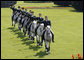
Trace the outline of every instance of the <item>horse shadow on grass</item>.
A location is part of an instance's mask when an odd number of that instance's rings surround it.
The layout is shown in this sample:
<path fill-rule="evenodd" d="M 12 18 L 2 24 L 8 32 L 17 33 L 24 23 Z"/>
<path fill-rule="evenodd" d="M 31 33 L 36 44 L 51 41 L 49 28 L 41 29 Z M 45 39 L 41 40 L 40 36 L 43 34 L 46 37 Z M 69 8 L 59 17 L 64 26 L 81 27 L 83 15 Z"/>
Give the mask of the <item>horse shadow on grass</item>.
<path fill-rule="evenodd" d="M 29 45 L 29 49 L 34 49 L 32 50 L 36 51 L 42 47 L 38 46 Z"/>
<path fill-rule="evenodd" d="M 10 29 L 12 33 L 13 31 L 15 35 L 18 35 L 17 38 L 21 38 L 21 42 L 22 41 L 24 42 L 21 44 L 25 45 L 24 44 L 27 46 L 29 46 L 28 50 L 29 49 L 34 49 L 32 50 L 36 51 L 40 48 L 42 48 L 38 46 L 34 46 L 30 45 L 33 44 L 33 40 L 32 42 L 29 38 L 25 38 L 24 34 L 22 33 L 24 32 L 20 32 L 19 29 L 15 29 L 14 27 L 10 27 L 6 29 Z"/>
<path fill-rule="evenodd" d="M 17 34 L 18 35 L 17 38 L 19 38 L 23 39 L 25 37 L 22 32 L 19 31 L 19 29 L 15 29 L 14 27 L 10 27 L 6 29 L 10 29 L 12 33 L 13 31 L 15 35 Z"/>
<path fill-rule="evenodd" d="M 39 58 L 43 58 L 46 54 L 47 56 L 46 51 L 41 51 L 37 53 L 33 56 L 38 56 Z"/>

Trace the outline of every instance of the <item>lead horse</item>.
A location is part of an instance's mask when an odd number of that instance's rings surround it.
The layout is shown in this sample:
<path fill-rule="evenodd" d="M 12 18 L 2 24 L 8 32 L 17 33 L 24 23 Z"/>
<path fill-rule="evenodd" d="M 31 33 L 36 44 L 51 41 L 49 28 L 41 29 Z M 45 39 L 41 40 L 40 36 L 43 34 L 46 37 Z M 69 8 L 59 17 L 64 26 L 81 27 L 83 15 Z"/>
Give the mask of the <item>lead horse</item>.
<path fill-rule="evenodd" d="M 43 39 L 45 43 L 45 49 L 48 55 L 49 53 L 50 55 L 50 47 L 51 41 L 54 42 L 54 37 L 51 30 L 50 26 L 49 25 L 45 28 L 45 32 L 42 38 L 41 42 L 41 46 L 43 46 Z"/>

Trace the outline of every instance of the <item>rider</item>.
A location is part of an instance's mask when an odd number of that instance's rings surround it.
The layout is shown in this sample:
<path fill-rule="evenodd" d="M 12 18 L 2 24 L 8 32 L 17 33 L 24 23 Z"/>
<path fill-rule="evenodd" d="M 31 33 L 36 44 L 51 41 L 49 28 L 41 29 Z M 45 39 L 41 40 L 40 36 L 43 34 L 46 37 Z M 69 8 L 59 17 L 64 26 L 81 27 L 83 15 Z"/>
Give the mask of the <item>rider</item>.
<path fill-rule="evenodd" d="M 39 24 L 43 22 L 41 21 L 45 20 L 42 18 L 42 14 L 40 13 L 39 12 L 39 17 L 36 17 L 36 20 L 38 20 L 37 23 L 38 24 L 36 28 L 35 31 L 35 35 L 38 33 L 36 32 L 38 28 L 40 25 Z"/>
<path fill-rule="evenodd" d="M 10 5 L 10 9 L 12 9 L 13 13 L 11 19 L 12 17 L 12 22 L 13 20 L 13 18 L 16 13 L 17 10 L 14 5 Z M 13 27 L 13 24 L 12 25 Z"/>
<path fill-rule="evenodd" d="M 25 14 L 24 16 L 25 10 L 24 12 L 24 7 L 22 7 L 21 14 L 22 14 L 21 21 L 23 17 L 24 19 Z"/>
<path fill-rule="evenodd" d="M 32 11 L 30 9 L 29 11 L 30 15 Z"/>
<path fill-rule="evenodd" d="M 22 12 L 21 10 L 22 15 L 24 15 L 24 11 L 25 13 L 24 8 L 23 6 L 22 8 Z"/>
<path fill-rule="evenodd" d="M 21 9 L 19 5 L 17 11 L 20 15 L 21 12 Z"/>
<path fill-rule="evenodd" d="M 34 15 L 34 11 L 31 11 L 31 15 L 30 20 L 32 21 L 36 20 L 36 16 Z"/>
<path fill-rule="evenodd" d="M 40 13 L 39 12 L 39 17 L 35 18 L 39 21 L 37 23 L 39 24 L 40 23 L 45 19 L 42 18 L 42 14 Z"/>
<path fill-rule="evenodd" d="M 44 34 L 46 30 L 45 30 L 48 24 L 51 28 L 51 22 L 49 21 L 47 16 L 45 16 L 45 21 L 41 22 L 45 24 L 44 25 L 45 28 L 42 34 L 42 41 L 44 38 Z M 52 37 L 54 40 L 54 35 L 52 31 L 51 32 L 53 36 Z M 55 41 L 53 40 L 52 40 L 53 42 Z"/>
<path fill-rule="evenodd" d="M 13 11 L 13 15 L 15 12 L 16 11 L 18 10 L 16 9 L 15 6 L 10 6 L 10 9 L 14 10 Z"/>
<path fill-rule="evenodd" d="M 29 22 L 26 24 L 30 24 L 29 25 L 28 31 L 30 32 L 30 28 L 31 24 L 35 19 L 36 21 L 36 16 L 34 15 L 34 11 L 31 11 L 31 14 Z"/>
<path fill-rule="evenodd" d="M 39 23 L 44 23 L 44 26 L 46 29 L 47 25 L 50 25 L 51 28 L 51 22 L 49 21 L 47 16 L 45 16 L 45 20 L 38 22 Z"/>
<path fill-rule="evenodd" d="M 21 13 L 21 9 L 19 5 L 17 11 L 17 17 L 18 15 L 17 20 L 18 18 L 19 17 Z"/>

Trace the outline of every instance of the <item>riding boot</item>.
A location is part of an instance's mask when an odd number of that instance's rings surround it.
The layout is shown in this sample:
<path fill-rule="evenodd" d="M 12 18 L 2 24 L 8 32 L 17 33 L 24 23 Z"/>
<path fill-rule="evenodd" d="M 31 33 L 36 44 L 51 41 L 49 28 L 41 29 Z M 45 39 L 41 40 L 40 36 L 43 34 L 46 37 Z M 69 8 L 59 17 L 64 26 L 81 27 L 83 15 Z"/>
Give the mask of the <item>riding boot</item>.
<path fill-rule="evenodd" d="M 52 37 L 52 42 L 54 42 L 54 35 L 51 29 Z"/>
<path fill-rule="evenodd" d="M 42 36 L 42 40 L 44 40 L 44 35 L 45 31 L 44 29 Z"/>

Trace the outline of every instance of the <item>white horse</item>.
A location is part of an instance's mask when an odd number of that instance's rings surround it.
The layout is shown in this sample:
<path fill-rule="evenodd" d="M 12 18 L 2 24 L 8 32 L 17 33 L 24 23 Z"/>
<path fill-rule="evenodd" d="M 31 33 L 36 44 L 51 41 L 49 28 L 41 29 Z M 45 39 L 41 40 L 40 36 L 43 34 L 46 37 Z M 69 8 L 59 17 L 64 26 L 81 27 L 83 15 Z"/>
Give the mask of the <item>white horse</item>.
<path fill-rule="evenodd" d="M 12 26 L 14 25 L 14 28 L 16 23 L 17 23 L 17 19 L 19 14 L 18 12 L 15 12 L 14 16 L 13 14 Z"/>
<path fill-rule="evenodd" d="M 31 40 L 33 40 L 33 44 L 34 43 L 35 31 L 35 30 L 37 26 L 37 21 L 34 20 L 31 24 L 30 30 Z"/>
<path fill-rule="evenodd" d="M 22 21 L 23 29 L 24 37 L 26 35 L 27 29 L 28 17 L 25 17 Z"/>
<path fill-rule="evenodd" d="M 52 40 L 52 42 L 54 42 L 53 34 L 52 34 L 51 27 L 48 25 L 45 30 L 45 32 L 43 36 L 44 36 L 45 48 L 46 49 L 48 55 L 50 53 L 50 44 L 51 44 L 51 40 Z M 43 40 L 41 41 L 41 44 L 43 43 Z M 42 45 L 41 46 L 42 46 Z"/>
<path fill-rule="evenodd" d="M 22 24 L 21 23 L 22 16 L 21 13 L 18 17 L 17 22 L 18 20 L 18 29 L 21 31 Z"/>
<path fill-rule="evenodd" d="M 44 28 L 44 24 L 42 23 L 40 24 L 39 25 L 36 30 L 36 34 L 37 46 L 39 46 L 41 41 L 41 39 L 40 41 Z"/>

